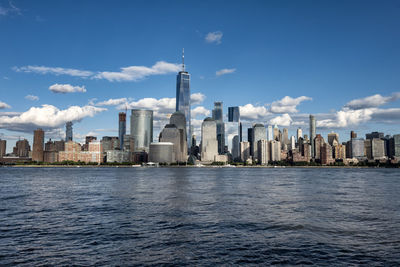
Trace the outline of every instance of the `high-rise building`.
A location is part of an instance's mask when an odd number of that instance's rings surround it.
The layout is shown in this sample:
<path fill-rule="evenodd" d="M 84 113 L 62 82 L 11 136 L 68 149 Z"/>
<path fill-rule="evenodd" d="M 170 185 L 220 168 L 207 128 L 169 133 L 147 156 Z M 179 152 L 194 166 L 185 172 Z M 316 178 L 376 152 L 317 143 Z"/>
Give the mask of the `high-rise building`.
<path fill-rule="evenodd" d="M 240 157 L 242 162 L 246 162 L 250 157 L 250 142 L 243 141 L 241 142 L 240 143 Z"/>
<path fill-rule="evenodd" d="M 105 152 L 109 150 L 114 150 L 119 149 L 120 145 L 119 144 L 119 138 L 115 136 L 103 136 L 102 140 L 101 141 L 103 152 Z M 89 145 L 95 140 L 97 139 L 94 139 L 89 142 Z"/>
<path fill-rule="evenodd" d="M 350 141 L 351 157 L 354 158 L 359 158 L 357 159 L 364 158 L 365 156 L 365 152 L 364 145 L 365 147 L 364 140 L 365 139 L 359 138 L 352 138 Z"/>
<path fill-rule="evenodd" d="M 85 151 L 88 151 L 89 149 L 89 143 L 92 141 L 97 140 L 97 137 L 93 136 L 86 136 L 85 139 L 85 143 L 82 148 L 84 152 Z"/>
<path fill-rule="evenodd" d="M 173 161 L 184 162 L 186 161 L 186 155 L 185 157 L 183 156 L 187 154 L 187 149 L 185 150 L 185 154 L 183 155 L 182 147 L 181 146 L 183 138 L 186 137 L 176 126 L 175 124 L 167 124 L 164 128 L 160 134 L 160 139 L 158 140 L 162 143 L 168 142 L 173 144 L 173 149 L 172 153 L 174 154 Z"/>
<path fill-rule="evenodd" d="M 336 144 L 333 148 L 333 154 L 335 159 L 346 159 L 346 145 L 342 144 L 338 144 L 340 143 Z"/>
<path fill-rule="evenodd" d="M 297 130 L 297 137 L 296 141 L 299 142 L 299 139 L 304 137 L 303 136 L 302 130 L 303 129 L 299 128 Z"/>
<path fill-rule="evenodd" d="M 66 123 L 66 137 L 65 142 L 72 141 L 73 139 L 73 130 L 72 125 L 74 124 L 70 121 Z"/>
<path fill-rule="evenodd" d="M 314 116 L 312 115 L 310 115 L 309 118 L 309 124 L 310 122 L 309 129 L 309 134 L 311 146 L 311 157 L 314 158 L 315 158 L 315 148 L 314 139 L 316 136 L 316 121 Z"/>
<path fill-rule="evenodd" d="M 271 141 L 270 142 L 270 160 L 274 162 L 275 161 L 280 161 L 281 159 L 281 145 L 279 141 L 273 140 Z"/>
<path fill-rule="evenodd" d="M 214 108 L 212 111 L 212 118 L 215 120 L 217 127 L 216 131 L 218 143 L 218 153 L 220 154 L 224 154 L 225 146 L 225 126 L 223 120 L 223 103 L 221 102 L 214 102 Z"/>
<path fill-rule="evenodd" d="M 176 97 L 176 111 L 180 111 L 185 115 L 186 123 L 187 127 L 185 128 L 189 131 L 187 135 L 187 143 L 190 147 L 192 134 L 191 127 L 191 120 L 190 95 L 190 74 L 185 70 L 184 57 L 184 49 L 182 55 L 182 71 L 179 72 L 177 76 Z"/>
<path fill-rule="evenodd" d="M 325 142 L 323 138 L 320 134 L 317 134 L 315 138 L 314 139 L 314 150 L 315 148 L 314 154 L 314 158 L 320 160 L 321 158 L 321 149 L 323 145 Z"/>
<path fill-rule="evenodd" d="M 120 150 L 123 150 L 124 138 L 125 133 L 126 135 L 126 113 L 124 112 L 120 112 L 119 115 L 119 136 L 118 134 L 119 142 L 119 146 Z"/>
<path fill-rule="evenodd" d="M 372 133 L 367 133 L 366 135 L 366 139 L 370 139 L 373 140 L 371 139 L 376 138 L 383 139 L 384 137 L 384 133 L 380 132 L 370 132 Z"/>
<path fill-rule="evenodd" d="M 273 130 L 272 125 L 268 125 L 267 132 L 267 139 L 268 141 L 272 141 L 274 139 L 273 134 Z"/>
<path fill-rule="evenodd" d="M 253 156 L 252 152 L 253 154 L 253 128 L 248 128 L 247 141 L 249 142 L 250 152 L 249 151 L 251 157 L 252 156 Z"/>
<path fill-rule="evenodd" d="M 228 107 L 228 121 L 231 122 L 239 122 L 240 118 L 240 114 L 239 107 L 237 106 L 233 107 Z"/>
<path fill-rule="evenodd" d="M 265 139 L 260 139 L 262 140 L 258 140 L 257 145 L 258 157 L 258 163 L 262 165 L 267 165 L 269 161 L 270 154 L 269 149 L 269 142 Z"/>
<path fill-rule="evenodd" d="M 24 139 L 23 140 L 19 140 L 16 142 L 16 146 L 13 149 L 13 154 L 18 157 L 27 157 L 29 156 L 30 146 L 28 140 Z"/>
<path fill-rule="evenodd" d="M 279 129 L 277 125 L 275 125 L 273 131 L 273 140 L 280 141 L 280 133 Z"/>
<path fill-rule="evenodd" d="M 6 154 L 6 140 L 1 140 L 0 138 L 0 158 L 5 156 Z"/>
<path fill-rule="evenodd" d="M 252 152 L 253 158 L 256 162 L 257 161 L 259 160 L 258 155 L 259 157 L 258 150 L 258 141 L 261 140 L 265 140 L 266 138 L 266 130 L 264 125 L 262 124 L 255 124 L 253 127 L 253 137 L 252 141 L 253 145 L 253 150 Z"/>
<path fill-rule="evenodd" d="M 151 110 L 136 109 L 132 109 L 131 114 L 131 136 L 134 140 L 134 150 L 139 152 L 140 151 L 144 151 L 148 152 L 150 143 L 152 143 L 153 139 L 153 111 Z"/>
<path fill-rule="evenodd" d="M 377 159 L 384 159 L 385 157 L 385 151 L 384 147 L 385 145 L 384 140 L 383 140 L 380 138 L 372 138 L 371 142 L 372 158 L 376 160 Z"/>
<path fill-rule="evenodd" d="M 290 141 L 291 147 L 290 145 L 290 150 L 292 150 L 296 148 L 296 138 L 293 136 L 291 136 Z"/>
<path fill-rule="evenodd" d="M 239 137 L 240 136 L 236 135 L 232 138 L 232 152 L 231 150 L 232 154 L 233 160 L 240 158 L 240 150 L 239 148 L 240 144 Z"/>
<path fill-rule="evenodd" d="M 351 131 L 350 135 L 350 139 L 357 138 L 357 133 L 356 133 L 353 131 Z"/>
<path fill-rule="evenodd" d="M 32 161 L 41 162 L 43 162 L 44 158 L 44 132 L 42 129 L 38 129 L 34 131 L 33 147 L 32 156 Z"/>
<path fill-rule="evenodd" d="M 321 164 L 326 165 L 328 165 L 334 162 L 335 161 L 332 157 L 332 147 L 328 143 L 324 143 L 321 147 L 320 151 L 321 153 L 320 160 L 321 158 Z"/>
<path fill-rule="evenodd" d="M 283 130 L 283 138 L 282 142 L 283 141 L 282 143 L 286 145 L 290 144 L 290 142 L 288 134 L 288 130 L 289 129 L 285 128 Z"/>
<path fill-rule="evenodd" d="M 149 155 L 149 161 L 152 162 L 161 163 L 165 163 L 169 164 L 176 161 L 175 157 L 173 156 L 175 155 L 173 152 L 174 144 L 170 142 L 160 142 L 156 143 L 152 143 L 150 144 Z"/>
<path fill-rule="evenodd" d="M 333 146 L 333 141 L 336 140 L 339 144 L 339 134 L 337 133 L 332 132 L 328 134 L 328 142 L 330 146 Z"/>
<path fill-rule="evenodd" d="M 186 119 L 183 113 L 179 111 L 176 111 L 171 115 L 170 120 L 170 124 L 175 125 L 178 131 L 179 143 L 178 145 L 174 146 L 177 150 L 175 156 L 175 160 L 179 162 L 186 162 L 187 160 L 188 148 L 187 140 L 186 123 Z M 165 140 L 165 142 L 173 142 L 169 141 Z"/>
<path fill-rule="evenodd" d="M 208 117 L 203 121 L 201 129 L 201 160 L 204 161 L 214 161 L 216 155 L 218 155 L 218 143 L 216 133 L 217 126 L 216 122 L 212 118 Z"/>

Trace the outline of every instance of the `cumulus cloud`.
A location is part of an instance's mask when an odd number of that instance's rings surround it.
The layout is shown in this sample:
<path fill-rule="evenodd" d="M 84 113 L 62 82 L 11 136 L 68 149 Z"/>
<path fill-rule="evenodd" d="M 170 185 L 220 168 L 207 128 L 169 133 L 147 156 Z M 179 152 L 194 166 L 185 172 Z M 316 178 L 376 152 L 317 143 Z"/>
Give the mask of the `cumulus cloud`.
<path fill-rule="evenodd" d="M 155 120 L 162 119 L 164 120 L 169 118 L 169 115 L 175 112 L 176 107 L 176 103 L 175 98 L 163 98 L 159 99 L 153 98 L 144 98 L 137 101 L 127 102 L 129 103 L 119 105 L 118 109 L 144 109 L 153 110 L 153 116 Z"/>
<path fill-rule="evenodd" d="M 73 86 L 69 84 L 54 84 L 49 87 L 49 90 L 55 93 L 65 93 L 82 92 L 86 92 L 85 86 Z"/>
<path fill-rule="evenodd" d="M 36 66 L 25 66 L 21 67 L 13 67 L 13 70 L 17 72 L 18 72 L 45 74 L 64 75 L 66 75 L 78 77 L 88 77 L 93 75 L 94 73 L 90 71 L 66 68 L 56 67 Z"/>
<path fill-rule="evenodd" d="M 266 116 L 270 114 L 266 107 L 264 106 L 255 106 L 251 104 L 247 104 L 243 106 L 241 106 L 239 107 L 240 111 L 240 116 L 242 120 L 257 120 L 265 118 Z"/>
<path fill-rule="evenodd" d="M 201 104 L 205 99 L 207 97 L 203 94 L 201 93 L 193 93 L 195 94 L 191 94 L 190 101 L 191 101 L 191 105 L 197 105 Z"/>
<path fill-rule="evenodd" d="M 231 68 L 233 69 L 223 69 L 216 71 L 216 76 L 221 76 L 227 74 L 234 73 L 236 70 L 236 68 Z"/>
<path fill-rule="evenodd" d="M 206 35 L 205 40 L 208 43 L 213 43 L 220 44 L 223 36 L 223 33 L 220 31 L 216 31 L 214 32 L 210 32 Z"/>
<path fill-rule="evenodd" d="M 312 98 L 306 96 L 302 96 L 295 98 L 293 98 L 289 96 L 286 96 L 280 100 L 272 102 L 270 109 L 271 113 L 296 113 L 298 112 L 297 107 L 301 102 L 309 100 L 312 100 Z"/>
<path fill-rule="evenodd" d="M 344 106 L 348 108 L 356 110 L 357 109 L 362 109 L 369 108 L 378 107 L 397 100 L 400 98 L 400 92 L 395 92 L 397 93 L 394 93 L 390 96 L 383 96 L 379 94 L 377 94 L 363 98 L 353 100 L 349 102 Z"/>
<path fill-rule="evenodd" d="M 0 101 L 0 109 L 12 108 L 11 107 L 11 106 L 4 102 Z"/>
<path fill-rule="evenodd" d="M 269 124 L 273 125 L 277 124 L 275 125 L 283 126 L 287 127 L 291 125 L 293 120 L 292 119 L 288 113 L 286 113 L 279 116 L 272 118 L 269 122 Z"/>
<path fill-rule="evenodd" d="M 204 117 L 205 117 L 209 116 L 211 112 L 207 109 L 202 106 L 199 106 L 191 110 L 191 114 L 192 118 L 194 118 L 200 115 Z"/>
<path fill-rule="evenodd" d="M 127 103 L 128 99 L 126 98 L 120 98 L 116 99 L 111 99 L 97 103 L 96 106 L 116 106 Z"/>
<path fill-rule="evenodd" d="M 180 71 L 180 64 L 169 63 L 164 61 L 159 61 L 151 67 L 141 66 L 133 66 L 121 68 L 121 71 L 117 72 L 112 72 L 104 71 L 106 72 L 101 72 L 94 76 L 94 78 L 99 79 L 105 79 L 109 81 L 137 81 L 145 78 L 152 75 L 158 75 L 171 73 Z"/>
<path fill-rule="evenodd" d="M 72 106 L 64 110 L 61 110 L 52 105 L 43 105 L 40 107 L 32 107 L 27 111 L 15 116 L 11 116 L 4 115 L 0 116 L 0 128 L 15 131 L 27 132 L 31 133 L 35 128 L 52 129 L 59 128 L 69 121 L 80 121 L 86 117 L 92 117 L 98 113 L 106 110 L 107 109 L 91 106 Z"/>
<path fill-rule="evenodd" d="M 39 99 L 39 97 L 34 95 L 29 95 L 25 96 L 25 99 L 33 101 L 38 101 Z"/>

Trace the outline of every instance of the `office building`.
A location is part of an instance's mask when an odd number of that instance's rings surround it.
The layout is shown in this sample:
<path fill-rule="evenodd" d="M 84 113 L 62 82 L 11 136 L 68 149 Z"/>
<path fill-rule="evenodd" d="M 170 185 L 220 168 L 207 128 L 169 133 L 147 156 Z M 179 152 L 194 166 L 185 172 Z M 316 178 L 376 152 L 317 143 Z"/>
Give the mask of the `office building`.
<path fill-rule="evenodd" d="M 182 53 L 182 71 L 179 72 L 177 76 L 176 97 L 176 111 L 180 111 L 185 115 L 186 123 L 186 128 L 188 132 L 187 135 L 187 143 L 189 147 L 191 143 L 192 132 L 191 123 L 191 118 L 190 95 L 191 97 L 190 88 L 190 74 L 185 70 L 184 57 L 184 50 Z"/>
<path fill-rule="evenodd" d="M 220 154 L 224 154 L 225 152 L 225 126 L 223 120 L 223 103 L 221 102 L 214 102 L 214 108 L 212 111 L 212 118 L 215 120 L 217 128 L 216 131 L 218 143 L 218 153 Z"/>
<path fill-rule="evenodd" d="M 185 116 L 182 112 L 178 111 L 176 111 L 171 115 L 170 120 L 170 124 L 175 125 L 179 133 L 179 145 L 175 148 L 179 149 L 176 152 L 175 159 L 180 162 L 187 162 L 188 146 L 187 140 L 188 142 L 187 134 L 186 125 L 186 120 Z M 193 135 L 190 139 L 191 142 L 193 137 Z M 164 141 L 167 142 L 169 141 Z"/>
<path fill-rule="evenodd" d="M 333 146 L 333 143 L 335 139 L 339 144 L 339 134 L 337 133 L 332 132 L 328 134 L 328 142 L 330 146 Z"/>
<path fill-rule="evenodd" d="M 169 164 L 175 162 L 176 160 L 174 156 L 173 150 L 174 144 L 170 142 L 160 142 L 156 143 L 152 143 L 150 144 L 149 155 L 149 162 L 161 163 L 165 163 Z"/>
<path fill-rule="evenodd" d="M 122 163 L 129 162 L 131 161 L 130 152 L 125 151 L 121 150 L 108 150 L 106 153 L 106 162 L 109 163 Z"/>
<path fill-rule="evenodd" d="M 371 148 L 372 152 L 371 153 L 374 160 L 384 159 L 385 157 L 385 141 L 380 138 L 372 138 L 371 142 Z"/>
<path fill-rule="evenodd" d="M 252 138 L 253 138 L 252 142 L 253 146 L 252 157 L 253 155 L 253 160 L 258 161 L 258 145 L 257 145 L 259 140 L 265 140 L 266 138 L 266 130 L 264 125 L 262 124 L 255 124 L 253 127 L 253 134 Z"/>
<path fill-rule="evenodd" d="M 311 146 L 311 157 L 314 158 L 315 158 L 315 145 L 314 140 L 316 136 L 316 121 L 314 116 L 312 115 L 310 115 L 309 118 L 309 135 Z M 319 159 L 319 156 L 318 157 Z"/>
<path fill-rule="evenodd" d="M 44 158 L 44 132 L 42 129 L 38 129 L 34 131 L 33 147 L 32 156 L 32 161 L 41 162 L 43 162 Z"/>
<path fill-rule="evenodd" d="M 242 162 L 246 162 L 250 157 L 250 142 L 243 141 L 241 142 L 240 143 L 240 157 Z"/>
<path fill-rule="evenodd" d="M 346 145 L 337 143 L 336 145 L 332 147 L 333 151 L 333 154 L 335 159 L 346 159 Z"/>
<path fill-rule="evenodd" d="M 86 136 L 85 139 L 85 143 L 82 147 L 83 152 L 84 151 L 88 151 L 89 149 L 89 144 L 92 140 L 93 141 L 97 140 L 97 137 L 93 136 Z"/>
<path fill-rule="evenodd" d="M 204 161 L 214 161 L 216 155 L 218 155 L 218 143 L 216 134 L 217 128 L 217 126 L 216 121 L 209 117 L 205 119 L 204 120 L 201 127 L 201 160 Z"/>
<path fill-rule="evenodd" d="M 351 131 L 350 134 L 350 139 L 357 138 L 357 133 L 356 133 L 353 131 Z"/>
<path fill-rule="evenodd" d="M 149 146 L 153 141 L 153 111 L 151 110 L 136 109 L 132 109 L 131 114 L 131 130 L 130 134 L 134 141 L 134 151 L 137 152 L 143 151 L 148 152 L 149 150 Z"/>
<path fill-rule="evenodd" d="M 234 106 L 236 107 L 228 107 L 228 122 L 239 122 L 240 120 L 240 111 L 238 106 Z"/>
<path fill-rule="evenodd" d="M 250 156 L 253 156 L 252 152 L 253 154 L 253 128 L 248 128 L 247 141 L 249 142 L 250 150 Z"/>
<path fill-rule="evenodd" d="M 281 143 L 279 141 L 273 140 L 271 141 L 270 142 L 270 161 L 274 162 L 282 160 L 281 159 Z"/>
<path fill-rule="evenodd" d="M 268 125 L 267 132 L 267 139 L 268 141 L 272 141 L 274 139 L 273 134 L 273 130 L 272 125 Z"/>
<path fill-rule="evenodd" d="M 29 157 L 30 147 L 28 140 L 24 139 L 23 140 L 19 140 L 17 141 L 15 146 L 13 149 L 13 154 L 18 157 L 26 158 Z"/>
<path fill-rule="evenodd" d="M 269 149 L 269 142 L 265 139 L 261 139 L 260 141 L 259 139 L 257 143 L 258 163 L 262 165 L 267 165 L 269 161 L 270 154 Z"/>
<path fill-rule="evenodd" d="M 335 162 L 335 161 L 332 157 L 332 147 L 328 143 L 324 143 L 321 147 L 320 151 L 321 155 L 320 157 L 321 163 L 321 164 L 326 165 L 328 165 Z"/>
<path fill-rule="evenodd" d="M 323 138 L 320 134 L 317 134 L 315 138 L 314 139 L 314 157 L 316 160 L 320 160 L 321 158 L 321 150 L 322 146 L 325 142 Z"/>
<path fill-rule="evenodd" d="M 354 138 L 349 141 L 350 143 L 351 153 L 351 157 L 354 158 L 360 159 L 365 157 L 364 143 L 364 139 L 360 138 Z"/>
<path fill-rule="evenodd" d="M 73 139 L 73 127 L 72 129 L 73 123 L 71 122 L 72 121 L 66 123 L 66 137 L 65 142 L 72 141 Z"/>
<path fill-rule="evenodd" d="M 187 158 L 187 148 L 185 145 L 185 149 L 183 152 L 183 141 L 186 141 L 186 135 L 182 134 L 184 133 L 178 129 L 175 124 L 167 124 L 164 128 L 160 134 L 160 138 L 159 139 L 160 143 L 171 143 L 173 144 L 173 148 L 172 152 L 174 155 L 173 154 L 173 159 L 178 162 L 186 162 Z"/>
<path fill-rule="evenodd" d="M 0 138 L 0 158 L 5 156 L 6 154 L 6 140 L 1 140 Z"/>
<path fill-rule="evenodd" d="M 400 134 L 395 134 L 397 135 L 393 135 L 392 139 L 393 139 L 391 148 L 393 152 L 393 157 L 398 158 L 400 158 Z"/>
<path fill-rule="evenodd" d="M 296 141 L 299 142 L 299 139 L 304 137 L 303 136 L 302 130 L 303 129 L 299 128 L 297 130 L 297 137 Z"/>
<path fill-rule="evenodd" d="M 118 136 L 119 142 L 119 149 L 122 150 L 123 150 L 124 140 L 124 136 L 126 133 L 126 113 L 124 112 L 120 112 L 119 115 L 119 132 Z"/>
<path fill-rule="evenodd" d="M 292 150 L 296 148 L 296 138 L 293 136 L 291 136 L 290 141 L 290 150 Z"/>
<path fill-rule="evenodd" d="M 374 138 L 383 139 L 384 137 L 384 133 L 380 132 L 370 132 L 372 133 L 367 133 L 366 135 L 366 139 L 368 139 L 372 140 Z"/>
<path fill-rule="evenodd" d="M 240 136 L 236 135 L 232 138 L 232 152 L 231 150 L 233 160 L 235 160 L 239 158 L 240 158 L 240 144 L 239 137 Z"/>
<path fill-rule="evenodd" d="M 280 137 L 280 133 L 279 129 L 277 125 L 275 125 L 273 131 L 273 140 L 279 141 L 281 140 Z"/>
<path fill-rule="evenodd" d="M 102 140 L 101 140 L 103 151 L 104 152 L 108 151 L 109 150 L 113 150 L 118 149 L 120 148 L 119 139 L 118 137 L 114 136 L 103 136 Z M 95 140 L 91 140 L 89 143 L 89 144 L 94 141 Z"/>
<path fill-rule="evenodd" d="M 282 143 L 286 145 L 289 145 L 290 143 L 289 137 L 288 134 L 288 130 L 289 129 L 285 128 L 284 127 L 283 132 L 282 139 L 283 137 Z"/>

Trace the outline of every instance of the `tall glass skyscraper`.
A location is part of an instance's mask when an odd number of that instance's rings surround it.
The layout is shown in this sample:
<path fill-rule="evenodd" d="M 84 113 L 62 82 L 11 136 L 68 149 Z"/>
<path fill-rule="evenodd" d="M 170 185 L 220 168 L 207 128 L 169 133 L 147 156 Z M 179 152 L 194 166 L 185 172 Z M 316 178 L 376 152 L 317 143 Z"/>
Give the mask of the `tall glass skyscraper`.
<path fill-rule="evenodd" d="M 316 136 L 316 121 L 314 116 L 312 115 L 309 116 L 310 123 L 309 132 L 310 136 L 311 148 L 311 157 L 314 158 L 315 156 L 315 147 L 314 140 Z"/>
<path fill-rule="evenodd" d="M 188 146 L 190 146 L 191 142 L 190 142 L 192 134 L 191 131 L 191 124 L 190 101 L 190 75 L 189 73 L 185 71 L 184 58 L 184 52 L 183 50 L 182 59 L 182 71 L 179 72 L 177 76 L 176 97 L 176 111 L 180 111 L 181 112 L 185 115 L 187 128 L 186 126 L 187 131 L 188 129 L 187 140 Z"/>
<path fill-rule="evenodd" d="M 70 121 L 71 122 L 67 122 L 66 125 L 66 140 L 65 140 L 66 142 L 74 140 L 73 139 L 73 132 L 72 127 L 73 123 Z"/>
<path fill-rule="evenodd" d="M 151 110 L 136 109 L 132 109 L 131 114 L 131 136 L 134 140 L 134 151 L 144 151 L 148 152 L 150 144 L 153 140 L 153 111 Z"/>
<path fill-rule="evenodd" d="M 239 107 L 237 106 L 233 107 L 228 107 L 228 121 L 231 122 L 239 122 L 240 116 L 240 114 Z"/>
<path fill-rule="evenodd" d="M 222 102 L 214 102 L 214 108 L 212 111 L 212 118 L 216 121 L 217 127 L 216 131 L 218 143 L 218 151 L 220 155 L 224 154 L 225 150 L 225 126 L 223 120 L 223 109 Z"/>

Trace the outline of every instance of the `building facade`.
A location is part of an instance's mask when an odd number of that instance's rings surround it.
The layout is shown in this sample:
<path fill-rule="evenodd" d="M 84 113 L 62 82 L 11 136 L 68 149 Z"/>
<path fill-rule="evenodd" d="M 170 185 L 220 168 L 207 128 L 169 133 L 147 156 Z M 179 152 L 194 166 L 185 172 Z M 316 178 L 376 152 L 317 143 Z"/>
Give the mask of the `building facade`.
<path fill-rule="evenodd" d="M 132 109 L 131 114 L 131 137 L 134 141 L 134 151 L 143 151 L 148 152 L 150 143 L 153 141 L 153 110 L 136 109 Z"/>
<path fill-rule="evenodd" d="M 204 161 L 214 161 L 215 157 L 215 155 L 218 155 L 218 143 L 216 133 L 217 125 L 215 121 L 211 118 L 207 117 L 209 118 L 204 119 L 201 129 L 201 160 Z"/>

